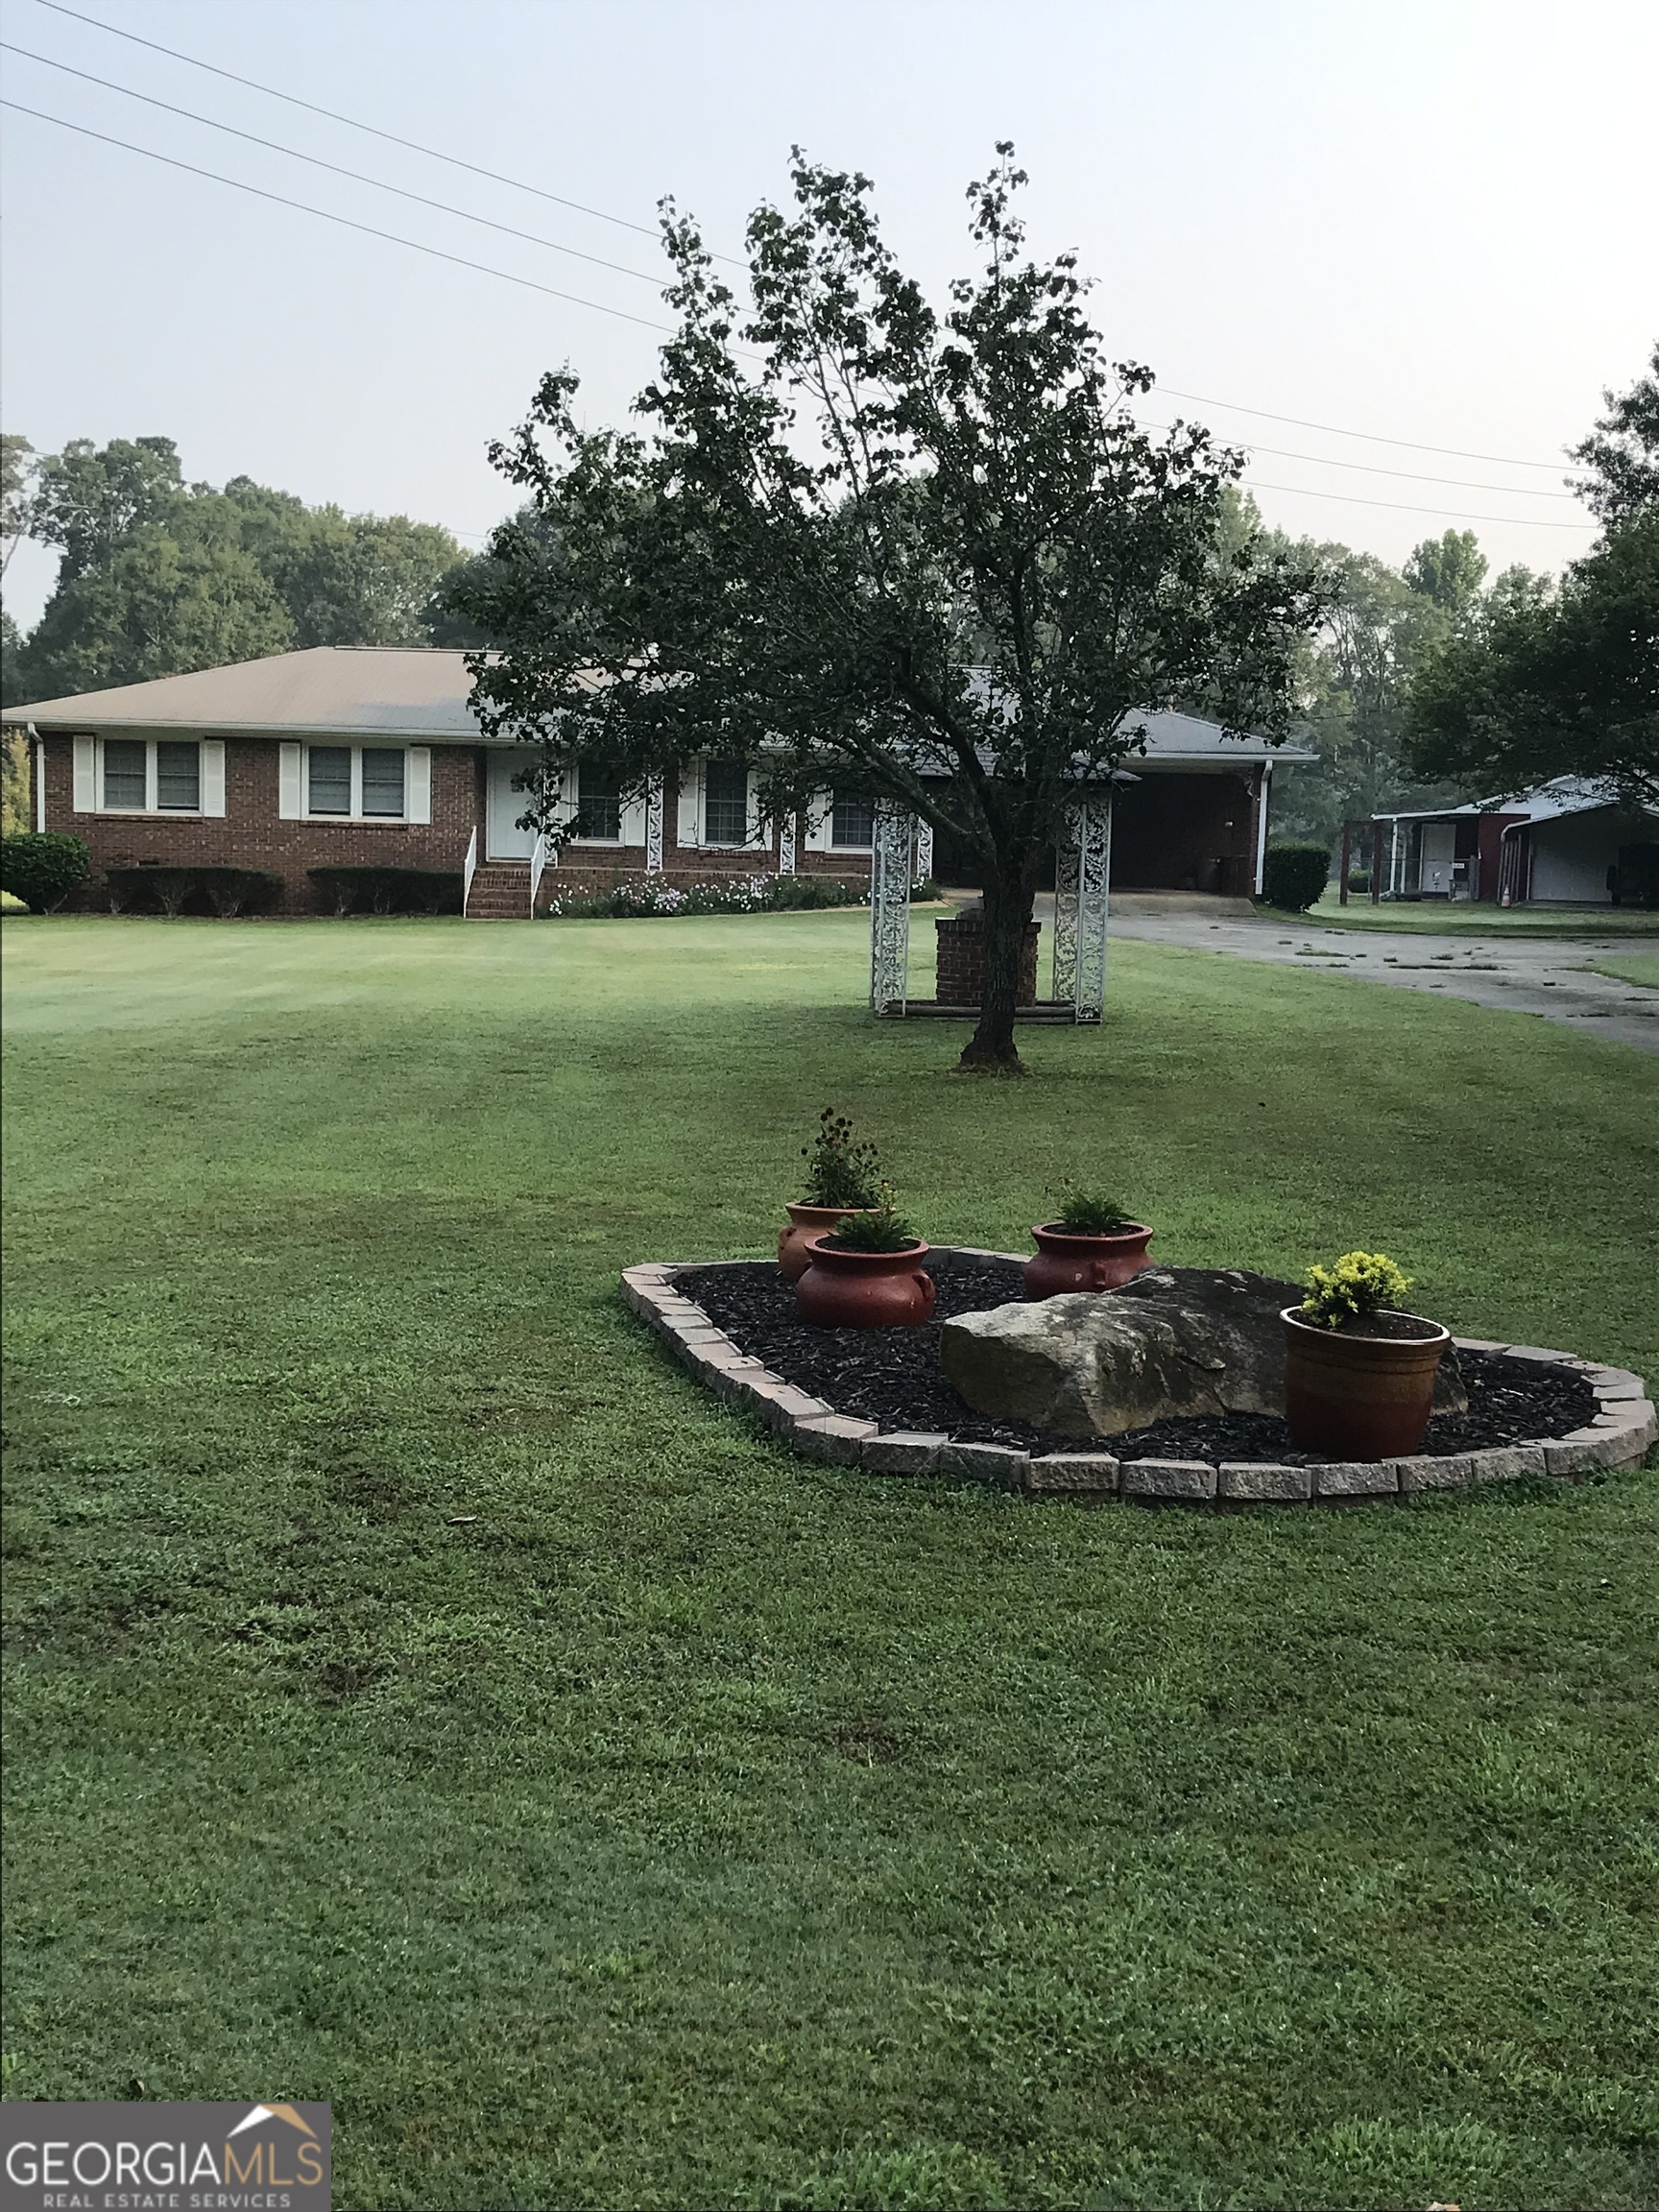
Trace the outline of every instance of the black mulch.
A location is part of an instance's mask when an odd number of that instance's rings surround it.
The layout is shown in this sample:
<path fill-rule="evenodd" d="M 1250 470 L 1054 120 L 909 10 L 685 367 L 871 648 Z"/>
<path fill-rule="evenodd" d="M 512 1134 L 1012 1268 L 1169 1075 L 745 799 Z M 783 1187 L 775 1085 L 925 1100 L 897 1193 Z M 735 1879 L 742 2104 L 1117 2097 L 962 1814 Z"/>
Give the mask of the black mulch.
<path fill-rule="evenodd" d="M 943 1432 L 958 1440 L 1005 1444 L 1039 1454 L 1087 1448 L 1079 1442 L 1017 1422 L 990 1422 L 969 1407 L 939 1369 L 938 1323 L 955 1315 L 1021 1299 L 1022 1272 L 1016 1263 L 933 1252 L 926 1262 L 938 1295 L 933 1324 L 918 1329 L 820 1330 L 797 1320 L 792 1287 L 772 1262 L 691 1268 L 676 1276 L 675 1288 L 701 1306 L 714 1324 L 781 1377 L 849 1415 L 878 1421 L 884 1430 Z M 1565 1434 L 1595 1418 L 1593 1387 L 1575 1370 L 1496 1354 L 1465 1352 L 1458 1355 L 1469 1399 L 1468 1412 L 1431 1417 L 1420 1451 L 1429 1454 L 1453 1454 Z M 1273 1416 L 1172 1418 L 1111 1438 L 1109 1449 L 1120 1458 L 1167 1457 L 1308 1464 L 1316 1457 L 1294 1448 L 1286 1423 Z"/>

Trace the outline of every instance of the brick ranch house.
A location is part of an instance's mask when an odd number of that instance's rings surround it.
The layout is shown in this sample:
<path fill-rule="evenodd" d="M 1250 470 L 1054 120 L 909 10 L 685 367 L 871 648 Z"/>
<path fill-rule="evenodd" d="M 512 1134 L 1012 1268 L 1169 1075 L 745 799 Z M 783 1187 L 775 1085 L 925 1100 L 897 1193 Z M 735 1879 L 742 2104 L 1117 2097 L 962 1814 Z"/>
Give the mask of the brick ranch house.
<path fill-rule="evenodd" d="M 868 880 L 872 829 L 871 803 L 857 790 L 827 791 L 813 811 L 783 830 L 759 821 L 754 776 L 712 754 L 651 801 L 619 805 L 616 790 L 578 767 L 566 772 L 562 796 L 581 829 L 554 861 L 517 822 L 528 801 L 514 780 L 536 762 L 537 751 L 485 739 L 469 706 L 469 681 L 461 653 L 437 648 L 319 648 L 7 709 L 3 721 L 29 733 L 36 829 L 75 833 L 90 847 L 91 875 L 83 904 L 107 903 L 109 869 L 235 867 L 277 878 L 276 912 L 325 911 L 328 902 L 309 872 L 329 867 L 384 867 L 442 872 L 464 880 L 468 914 L 530 915 L 534 863 L 547 862 L 537 898 L 658 871 L 672 884 L 779 871 Z M 1181 713 L 1146 715 L 1147 751 L 1117 779 L 1111 878 L 1115 888 L 1242 896 L 1261 889 L 1272 760 L 1310 757 Z M 939 845 L 932 872 L 945 882 L 973 882 L 971 864 Z"/>

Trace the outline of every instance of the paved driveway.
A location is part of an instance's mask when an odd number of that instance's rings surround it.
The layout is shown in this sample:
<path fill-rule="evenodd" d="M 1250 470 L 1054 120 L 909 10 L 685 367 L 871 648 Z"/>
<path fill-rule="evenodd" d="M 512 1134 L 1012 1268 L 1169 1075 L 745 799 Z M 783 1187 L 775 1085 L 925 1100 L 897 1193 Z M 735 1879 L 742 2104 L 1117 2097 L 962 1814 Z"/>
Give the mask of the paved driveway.
<path fill-rule="evenodd" d="M 1659 1053 L 1659 994 L 1587 971 L 1596 957 L 1652 946 L 1647 938 L 1510 939 L 1498 932 L 1481 938 L 1330 929 L 1231 916 L 1218 922 L 1191 909 L 1152 912 L 1113 910 L 1110 935 L 1231 954 L 1255 960 L 1338 971 L 1407 990 L 1443 993 L 1488 1006 L 1526 1012 Z"/>

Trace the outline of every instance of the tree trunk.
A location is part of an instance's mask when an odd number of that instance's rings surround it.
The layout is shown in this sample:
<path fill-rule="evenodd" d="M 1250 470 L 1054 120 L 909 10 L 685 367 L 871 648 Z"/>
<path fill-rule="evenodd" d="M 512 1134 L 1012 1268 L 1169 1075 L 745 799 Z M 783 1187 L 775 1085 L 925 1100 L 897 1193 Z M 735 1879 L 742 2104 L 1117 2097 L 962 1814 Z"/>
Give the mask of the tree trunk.
<path fill-rule="evenodd" d="M 984 892 L 983 964 L 979 1024 L 960 1057 L 959 1068 L 1024 1073 L 1014 1038 L 1022 952 L 1033 904 L 1031 886 L 1009 886 L 988 881 Z"/>

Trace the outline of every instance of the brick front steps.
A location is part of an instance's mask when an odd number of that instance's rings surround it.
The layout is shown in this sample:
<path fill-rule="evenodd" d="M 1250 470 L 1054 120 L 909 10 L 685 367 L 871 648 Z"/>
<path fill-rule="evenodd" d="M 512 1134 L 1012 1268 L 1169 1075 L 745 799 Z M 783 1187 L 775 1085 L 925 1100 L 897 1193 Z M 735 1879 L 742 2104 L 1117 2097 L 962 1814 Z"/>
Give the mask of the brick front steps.
<path fill-rule="evenodd" d="M 530 872 L 528 862 L 485 861 L 477 867 L 466 904 L 466 918 L 530 919 Z"/>
<path fill-rule="evenodd" d="M 1084 1450 L 1045 1456 L 996 1444 L 955 1442 L 937 1432 L 882 1431 L 875 1422 L 840 1415 L 830 1405 L 787 1383 L 712 1325 L 703 1309 L 673 1287 L 685 1263 L 644 1263 L 622 1271 L 623 1299 L 708 1387 L 757 1415 L 804 1456 L 882 1474 L 978 1479 L 1032 1496 L 1136 1499 L 1225 1506 L 1368 1500 L 1533 1476 L 1566 1478 L 1640 1463 L 1659 1429 L 1642 1379 L 1631 1373 L 1543 1348 L 1454 1338 L 1458 1347 L 1573 1366 L 1592 1383 L 1599 1408 L 1593 1423 L 1568 1435 L 1447 1456 L 1415 1456 L 1372 1463 L 1318 1463 L 1309 1466 L 1147 1458 L 1122 1462 L 1108 1452 Z"/>

